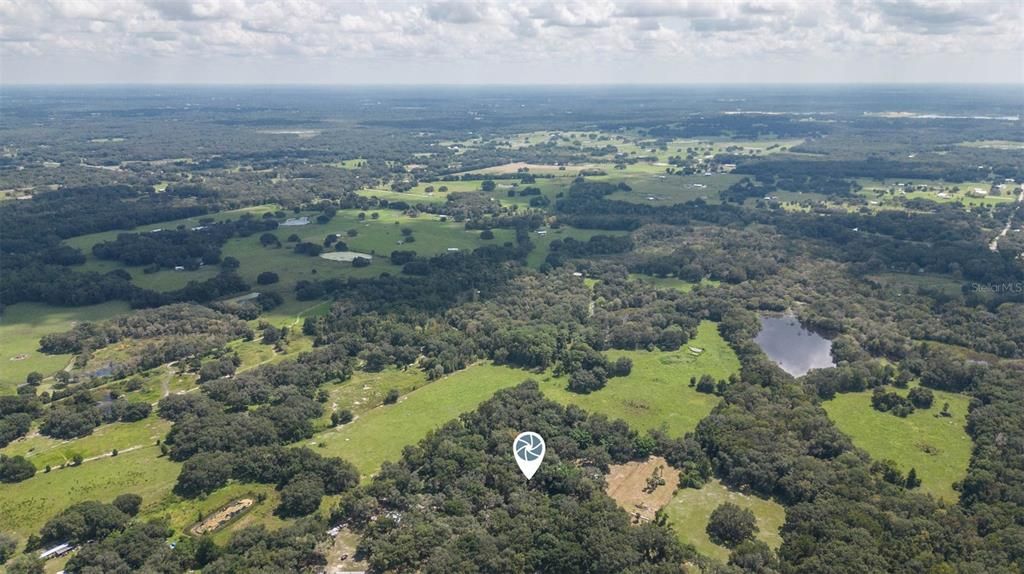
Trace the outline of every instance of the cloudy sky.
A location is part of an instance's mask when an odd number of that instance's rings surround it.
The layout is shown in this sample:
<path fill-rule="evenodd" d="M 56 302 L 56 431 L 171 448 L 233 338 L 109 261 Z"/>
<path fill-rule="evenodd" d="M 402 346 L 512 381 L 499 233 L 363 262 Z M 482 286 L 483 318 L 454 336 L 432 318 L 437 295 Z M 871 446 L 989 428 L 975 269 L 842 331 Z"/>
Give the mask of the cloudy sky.
<path fill-rule="evenodd" d="M 386 2 L 291 0 L 0 0 L 0 82 L 5 84 L 46 83 L 476 84 L 487 83 L 561 84 L 569 83 L 874 82 L 979 82 L 1024 83 L 1024 0 L 615 0 L 470 2 L 466 1 Z"/>

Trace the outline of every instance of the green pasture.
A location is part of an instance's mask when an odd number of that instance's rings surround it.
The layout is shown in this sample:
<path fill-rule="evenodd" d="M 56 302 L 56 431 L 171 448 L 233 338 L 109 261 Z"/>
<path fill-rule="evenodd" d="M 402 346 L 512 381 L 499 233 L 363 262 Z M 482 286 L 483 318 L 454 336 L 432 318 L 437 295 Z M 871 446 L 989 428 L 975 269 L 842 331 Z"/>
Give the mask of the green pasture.
<path fill-rule="evenodd" d="M 179 375 L 175 369 L 161 366 L 130 377 L 106 384 L 105 388 L 117 391 L 125 395 L 128 400 L 142 401 L 154 404 L 167 394 L 173 394 L 188 391 L 196 387 L 196 376 L 191 374 Z M 135 391 L 127 391 L 127 382 L 136 378 L 141 381 L 142 387 Z"/>
<path fill-rule="evenodd" d="M 611 236 L 628 234 L 624 231 L 592 229 L 582 229 L 565 226 L 555 228 L 545 228 L 546 233 L 542 234 L 533 231 L 530 235 L 530 241 L 534 244 L 534 248 L 527 257 L 527 266 L 537 269 L 545 260 L 550 250 L 550 243 L 557 239 L 564 240 L 570 237 L 579 241 L 587 241 L 595 235 L 607 235 Z"/>
<path fill-rule="evenodd" d="M 357 158 L 353 159 L 349 159 L 331 163 L 326 164 L 331 167 L 335 167 L 341 169 L 355 169 L 359 168 L 361 164 L 365 162 L 365 160 L 361 158 Z"/>
<path fill-rule="evenodd" d="M 494 229 L 495 238 L 489 241 L 480 239 L 480 231 L 466 231 L 463 224 L 430 216 L 410 217 L 388 210 L 378 210 L 379 218 L 375 220 L 368 215 L 363 222 L 358 219 L 359 210 L 343 210 L 327 223 L 280 227 L 274 232 L 283 244 L 281 248 L 261 246 L 258 235 L 228 240 L 222 250 L 222 256 L 237 258 L 241 264 L 238 273 L 257 291 L 277 291 L 291 304 L 295 281 L 340 277 L 374 277 L 383 272 L 398 273 L 401 269 L 389 263 L 388 257 L 395 249 L 412 250 L 423 256 L 431 256 L 446 252 L 450 247 L 468 251 L 487 244 L 499 244 L 515 240 L 512 230 Z M 118 262 L 101 261 L 89 255 L 83 268 L 102 272 L 123 268 L 132 274 L 133 282 L 141 287 L 162 291 L 174 290 L 184 286 L 190 281 L 200 281 L 217 275 L 219 266 L 207 266 L 195 271 L 162 270 L 151 274 L 144 274 L 141 267 L 128 267 Z M 321 244 L 328 234 L 337 234 L 351 250 L 374 255 L 373 264 L 364 268 L 354 268 L 351 263 L 295 254 L 286 239 L 293 234 L 305 241 Z M 68 241 L 88 253 L 95 242 L 114 238 L 109 234 L 93 234 Z M 273 271 L 283 278 L 281 282 L 268 286 L 256 285 L 256 276 L 263 271 Z M 401 231 L 404 227 L 413 230 L 414 242 L 399 244 L 404 238 Z M 171 227 L 175 222 L 140 227 Z M 354 238 L 347 235 L 348 230 L 355 230 L 357 234 Z M 264 206 L 264 211 L 271 210 L 273 206 Z M 314 216 L 312 212 L 300 215 Z"/>
<path fill-rule="evenodd" d="M 115 230 L 82 235 L 67 239 L 63 243 L 72 247 L 78 248 L 88 255 L 91 255 L 91 248 L 94 244 L 115 239 L 119 234 L 133 232 L 140 233 L 160 229 L 176 229 L 179 225 L 189 228 L 201 225 L 200 220 L 210 218 L 216 221 L 223 221 L 235 219 L 245 213 L 250 213 L 256 216 L 261 216 L 266 212 L 271 212 L 282 209 L 278 206 L 268 204 L 192 217 L 142 225 L 129 229 Z M 289 217 L 294 216 L 289 211 Z"/>
<path fill-rule="evenodd" d="M 621 175 L 613 174 L 593 180 L 606 179 L 612 182 L 625 181 L 633 191 L 619 191 L 609 195 L 610 199 L 660 206 L 672 205 L 703 198 L 707 203 L 720 203 L 719 193 L 741 180 L 742 176 L 730 174 L 715 174 L 707 176 L 697 175 L 670 175 L 663 172 L 659 174 L 631 174 L 627 172 Z"/>
<path fill-rule="evenodd" d="M 147 507 L 141 516 L 145 520 L 164 519 L 175 530 L 177 539 L 187 535 L 190 528 L 198 522 L 233 501 L 243 498 L 254 498 L 254 503 L 249 509 L 212 534 L 213 539 L 220 544 L 226 543 L 233 532 L 244 527 L 259 524 L 273 528 L 283 526 L 286 522 L 272 514 L 280 500 L 280 496 L 274 485 L 263 484 L 241 483 L 233 481 L 226 486 L 206 496 L 192 499 L 185 499 L 173 494 L 169 494 L 154 504 Z M 264 501 L 258 500 L 262 496 Z"/>
<path fill-rule="evenodd" d="M 950 502 L 958 500 L 959 494 L 952 488 L 953 483 L 964 478 L 972 451 L 972 442 L 965 429 L 969 398 L 959 394 L 934 391 L 934 405 L 928 410 L 919 409 L 905 418 L 875 410 L 871 405 L 871 390 L 858 393 L 841 394 L 823 404 L 830 417 L 841 431 L 850 436 L 856 446 L 865 450 L 876 460 L 894 460 L 904 473 L 914 467 L 922 483 L 920 489 Z M 938 417 L 943 405 L 948 402 L 953 417 Z M 905 395 L 907 391 L 896 391 Z"/>
<path fill-rule="evenodd" d="M 361 414 L 349 424 L 322 432 L 300 444 L 310 446 L 324 456 L 339 456 L 355 464 L 365 480 L 377 472 L 383 462 L 400 458 L 403 448 L 420 440 L 430 431 L 465 412 L 471 411 L 501 388 L 511 387 L 531 377 L 526 371 L 488 364 L 478 364 L 421 387 L 403 396 L 396 404 L 379 406 Z M 382 382 L 377 385 L 386 389 L 388 383 Z M 403 382 L 396 382 L 394 386 L 399 387 Z M 342 384 L 351 385 L 353 380 Z"/>
<path fill-rule="evenodd" d="M 27 437 L 16 440 L 0 451 L 8 455 L 23 455 L 41 471 L 48 465 L 54 468 L 69 462 L 76 453 L 86 459 L 108 455 L 114 448 L 119 451 L 118 457 L 129 454 L 128 449 L 138 449 L 155 445 L 157 439 L 162 439 L 170 429 L 171 423 L 159 418 L 153 414 L 144 420 L 130 423 L 115 423 L 98 426 L 89 436 L 71 440 L 60 440 L 34 433 Z"/>
<path fill-rule="evenodd" d="M 695 429 L 698 422 L 709 414 L 719 400 L 717 396 L 700 393 L 689 386 L 690 378 L 708 374 L 719 380 L 739 371 L 739 362 L 734 352 L 720 336 L 714 323 L 704 321 L 699 327 L 697 335 L 676 352 L 648 351 L 610 351 L 606 354 L 612 359 L 624 356 L 633 360 L 633 368 L 630 376 L 610 379 L 604 388 L 589 394 L 577 394 L 567 390 L 568 377 L 550 378 L 541 382 L 541 388 L 547 397 L 560 403 L 577 405 L 588 411 L 603 414 L 613 419 L 622 419 L 635 429 L 641 431 L 665 427 L 671 436 L 681 436 Z M 692 346 L 703 349 L 703 353 L 696 357 L 687 349 Z"/>
<path fill-rule="evenodd" d="M 759 531 L 755 537 L 777 551 L 782 542 L 780 530 L 785 520 L 785 508 L 773 501 L 731 490 L 715 478 L 700 489 L 685 488 L 677 491 L 668 505 L 663 508 L 670 524 L 681 541 L 693 545 L 700 553 L 723 562 L 728 561 L 730 550 L 711 541 L 706 531 L 711 513 L 721 504 L 729 502 L 750 510 L 754 513 Z"/>
<path fill-rule="evenodd" d="M 46 355 L 38 351 L 40 337 L 45 335 L 69 330 L 76 322 L 104 320 L 129 310 L 128 304 L 121 302 L 109 302 L 96 305 L 80 307 L 57 307 L 40 303 L 20 303 L 6 307 L 0 317 L 0 394 L 13 394 L 17 386 L 23 383 L 30 372 L 37 371 L 48 377 L 67 366 L 72 359 L 72 355 Z"/>
<path fill-rule="evenodd" d="M 697 285 L 713 287 L 720 285 L 719 281 L 705 278 L 698 283 L 689 282 L 675 277 L 657 277 L 632 273 L 629 275 L 630 279 L 650 285 L 656 288 L 676 290 L 683 293 L 687 293 L 693 290 Z"/>
<path fill-rule="evenodd" d="M 984 181 L 963 182 L 959 183 L 930 180 L 911 179 L 907 180 L 893 180 L 862 178 L 855 181 L 862 187 L 859 194 L 882 207 L 895 206 L 912 199 L 925 199 L 938 203 L 957 203 L 967 206 L 993 206 L 1016 201 L 1016 196 L 1013 192 L 1014 185 L 1009 185 L 1001 191 L 1001 195 L 990 195 L 982 197 L 972 197 L 969 192 L 976 188 L 988 191 L 992 182 Z M 901 189 L 897 187 L 897 183 L 910 184 Z M 938 195 L 944 193 L 945 197 Z"/>
<path fill-rule="evenodd" d="M 401 394 L 405 395 L 429 383 L 424 373 L 418 369 L 412 368 L 402 370 L 395 368 L 388 368 L 383 371 L 374 373 L 357 370 L 348 381 L 329 387 L 330 399 L 323 415 L 317 422 L 318 427 L 327 429 L 330 425 L 330 416 L 335 411 L 350 410 L 357 416 L 381 406 L 385 396 L 390 389 L 398 389 Z"/>
<path fill-rule="evenodd" d="M 328 313 L 334 301 L 300 301 L 286 298 L 284 304 L 260 315 L 260 320 L 279 326 L 287 326 L 301 330 L 301 326 L 306 318 L 324 315 Z"/>
<path fill-rule="evenodd" d="M 612 141 L 620 153 L 632 156 L 656 156 L 658 162 L 666 162 L 670 156 L 687 156 L 689 150 L 693 150 L 697 159 L 727 153 L 742 155 L 767 155 L 775 153 L 783 153 L 805 141 L 801 139 L 785 139 L 767 138 L 756 140 L 735 140 L 718 137 L 715 138 L 679 139 L 668 141 L 664 149 L 656 145 L 656 141 L 652 139 L 632 139 L 626 142 Z"/>
<path fill-rule="evenodd" d="M 967 147 L 1007 150 L 1024 150 L 1024 141 L 1000 140 L 976 140 L 959 143 L 959 145 Z"/>
<path fill-rule="evenodd" d="M 48 519 L 72 504 L 86 500 L 112 501 L 117 495 L 129 492 L 143 496 L 143 511 L 168 496 L 176 480 L 180 465 L 160 456 L 157 446 L 150 446 L 115 456 L 84 462 L 81 466 L 54 470 L 49 473 L 38 473 L 33 478 L 14 484 L 6 484 L 0 487 L 0 511 L 5 529 L 23 538 L 38 531 Z"/>

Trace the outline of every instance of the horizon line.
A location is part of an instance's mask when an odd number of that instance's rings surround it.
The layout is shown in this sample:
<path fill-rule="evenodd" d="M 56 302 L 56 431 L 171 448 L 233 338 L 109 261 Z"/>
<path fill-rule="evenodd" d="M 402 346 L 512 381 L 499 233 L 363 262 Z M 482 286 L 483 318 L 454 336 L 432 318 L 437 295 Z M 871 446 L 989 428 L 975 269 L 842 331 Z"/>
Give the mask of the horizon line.
<path fill-rule="evenodd" d="M 332 88 L 422 88 L 426 87 L 449 88 L 484 88 L 488 87 L 507 88 L 632 88 L 728 87 L 754 86 L 759 87 L 801 87 L 866 86 L 886 87 L 919 86 L 967 86 L 1024 87 L 1024 81 L 991 82 L 907 81 L 802 82 L 781 82 L 702 82 L 680 83 L 649 82 L 611 83 L 606 82 L 540 83 L 411 83 L 325 83 L 303 82 L 271 83 L 242 82 L 234 83 L 196 82 L 71 82 L 63 83 L 41 82 L 0 82 L 0 89 L 11 88 L 105 87 L 246 87 L 263 88 L 286 87 Z"/>

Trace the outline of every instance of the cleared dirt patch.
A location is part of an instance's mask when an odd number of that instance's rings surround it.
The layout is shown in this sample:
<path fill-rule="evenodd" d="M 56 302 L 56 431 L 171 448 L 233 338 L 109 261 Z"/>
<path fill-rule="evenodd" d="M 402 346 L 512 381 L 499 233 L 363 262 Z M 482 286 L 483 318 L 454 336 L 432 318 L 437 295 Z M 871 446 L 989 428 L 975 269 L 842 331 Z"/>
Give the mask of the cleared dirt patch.
<path fill-rule="evenodd" d="M 201 535 L 215 531 L 250 508 L 254 504 L 254 500 L 250 498 L 243 498 L 232 502 L 217 511 L 191 528 L 191 532 L 197 535 Z"/>
<path fill-rule="evenodd" d="M 363 572 L 367 570 L 369 564 L 355 559 L 356 550 L 360 537 L 347 528 L 339 528 L 334 536 L 333 543 L 326 553 L 327 564 L 324 570 L 325 574 L 337 574 Z"/>
<path fill-rule="evenodd" d="M 633 517 L 635 523 L 653 520 L 657 511 L 670 502 L 678 484 L 679 472 L 668 465 L 663 457 L 651 457 L 645 462 L 631 462 L 621 465 L 611 466 L 606 479 L 606 493 Z"/>

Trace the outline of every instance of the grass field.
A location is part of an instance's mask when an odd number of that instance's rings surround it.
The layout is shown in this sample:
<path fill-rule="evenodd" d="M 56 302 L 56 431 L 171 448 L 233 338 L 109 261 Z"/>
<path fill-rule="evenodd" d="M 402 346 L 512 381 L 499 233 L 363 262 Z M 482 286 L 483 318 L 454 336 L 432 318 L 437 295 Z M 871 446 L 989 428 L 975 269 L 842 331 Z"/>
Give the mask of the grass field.
<path fill-rule="evenodd" d="M 359 167 L 365 160 L 361 158 L 354 159 L 349 159 L 336 162 L 328 164 L 327 165 L 341 169 L 355 169 Z"/>
<path fill-rule="evenodd" d="M 574 176 L 582 169 L 598 167 L 596 163 L 590 163 L 567 165 L 539 164 L 533 164 L 522 162 L 515 162 L 463 172 L 470 174 L 508 174 L 517 173 L 520 169 L 524 168 L 528 169 L 528 173 L 560 176 L 565 175 Z"/>
<path fill-rule="evenodd" d="M 285 245 L 281 248 L 265 248 L 260 244 L 258 235 L 228 240 L 222 250 L 222 256 L 236 258 L 242 263 L 238 273 L 257 291 L 277 291 L 284 297 L 286 304 L 294 303 L 293 288 L 296 281 L 346 277 L 375 277 L 383 272 L 398 273 L 400 268 L 389 263 L 387 256 L 396 249 L 412 250 L 425 257 L 446 252 L 450 248 L 469 250 L 488 244 L 499 244 L 514 240 L 514 231 L 503 229 L 494 229 L 495 238 L 489 241 L 480 239 L 478 231 L 466 231 L 462 224 L 426 216 L 411 218 L 394 211 L 380 210 L 378 219 L 358 220 L 358 210 L 343 210 L 328 223 L 282 227 L 274 232 Z M 133 282 L 141 287 L 162 291 L 179 289 L 191 281 L 201 281 L 214 276 L 219 270 L 217 266 L 207 266 L 195 271 L 164 270 L 145 275 L 140 267 L 127 267 L 118 262 L 99 260 L 89 254 L 83 269 L 103 272 L 124 268 L 133 276 Z M 295 254 L 285 240 L 293 233 L 302 240 L 320 244 L 328 234 L 337 234 L 354 251 L 377 255 L 370 266 L 356 269 L 349 263 Z M 66 242 L 90 253 L 93 244 L 116 237 L 117 231 L 72 238 Z M 263 271 L 275 271 L 285 280 L 270 286 L 256 286 L 256 276 Z M 139 231 L 160 228 L 170 228 L 179 224 L 198 225 L 198 218 L 140 226 Z M 412 229 L 415 242 L 398 246 L 403 228 Z M 269 205 L 246 210 L 256 214 L 274 210 L 275 206 Z M 218 220 L 237 216 L 242 210 L 215 215 Z M 347 230 L 355 230 L 358 234 L 354 238 L 347 235 Z M 312 216 L 312 211 L 301 215 Z"/>
<path fill-rule="evenodd" d="M 472 410 L 500 389 L 512 386 L 530 378 L 530 374 L 525 371 L 487 364 L 478 364 L 419 388 L 403 396 L 397 404 L 377 407 L 361 414 L 352 423 L 322 432 L 302 444 L 309 446 L 324 456 L 340 456 L 356 465 L 365 480 L 377 471 L 383 462 L 398 459 L 404 447 L 420 440 L 430 431 L 461 414 Z M 386 379 L 376 385 L 381 388 L 399 387 L 409 381 L 397 382 L 390 385 Z M 322 449 L 316 445 L 322 442 L 326 445 Z M 354 380 L 342 384 L 352 385 Z"/>
<path fill-rule="evenodd" d="M 82 438 L 66 441 L 51 438 L 36 434 L 32 436 L 16 440 L 0 451 L 8 455 L 25 455 L 40 471 L 48 464 L 55 468 L 64 463 L 69 462 L 74 454 L 80 454 L 86 459 L 108 454 L 114 449 L 118 449 L 124 456 L 127 449 L 154 446 L 157 438 L 162 439 L 170 429 L 171 423 L 152 415 L 144 420 L 131 423 L 115 423 L 103 425 L 95 429 L 91 435 Z"/>
<path fill-rule="evenodd" d="M 656 157 L 658 162 L 665 162 L 671 156 L 679 155 L 686 156 L 688 149 L 693 149 L 699 157 L 707 156 L 723 153 L 732 153 L 744 155 L 764 155 L 783 152 L 803 142 L 803 139 L 786 139 L 766 138 L 758 140 L 734 140 L 722 137 L 693 139 L 677 139 L 667 142 L 664 148 L 656 147 L 658 141 L 634 133 L 614 133 L 595 131 L 586 132 L 574 131 L 536 131 L 501 137 L 500 141 L 505 142 L 513 149 L 554 141 L 558 147 L 582 149 L 603 147 L 609 145 L 615 146 L 618 152 L 627 156 Z M 480 143 L 480 139 L 472 139 L 459 142 L 446 142 L 464 147 L 474 147 Z"/>
<path fill-rule="evenodd" d="M 405 202 L 414 206 L 421 203 L 426 204 L 441 204 L 447 201 L 447 193 L 427 193 L 423 191 L 414 189 L 406 192 L 398 192 L 389 190 L 377 189 L 364 189 L 357 191 L 358 195 L 393 202 Z"/>
<path fill-rule="evenodd" d="M 904 473 L 914 467 L 922 483 L 920 489 L 951 502 L 958 500 L 958 493 L 951 488 L 953 483 L 964 478 L 971 455 L 972 442 L 964 430 L 969 398 L 958 394 L 934 391 L 935 398 L 933 406 L 926 410 L 917 410 L 906 418 L 901 418 L 889 413 L 879 412 L 871 407 L 871 391 L 841 394 L 823 405 L 830 417 L 841 431 L 850 436 L 856 446 L 865 450 L 876 460 L 892 459 Z M 951 418 L 936 416 L 947 401 L 950 405 Z"/>
<path fill-rule="evenodd" d="M 706 530 L 710 515 L 721 503 L 730 502 L 750 510 L 755 514 L 759 531 L 756 537 L 774 549 L 778 549 L 782 541 L 779 531 L 785 520 L 785 508 L 775 502 L 751 495 L 746 495 L 729 489 L 715 479 L 699 489 L 679 489 L 664 510 L 670 523 L 682 542 L 692 544 L 700 553 L 724 562 L 728 560 L 730 549 L 714 544 L 707 535 Z"/>
<path fill-rule="evenodd" d="M 144 511 L 168 495 L 177 477 L 180 465 L 158 456 L 160 451 L 154 445 L 112 457 L 108 457 L 86 462 L 78 467 L 71 467 L 46 473 L 39 473 L 34 477 L 16 484 L 6 484 L 0 487 L 0 514 L 5 530 L 14 532 L 23 539 L 30 534 L 37 532 L 48 519 L 71 504 L 85 500 L 97 500 L 109 502 L 119 494 L 131 492 L 142 496 Z"/>
<path fill-rule="evenodd" d="M 214 541 L 224 544 L 233 532 L 250 525 L 263 524 L 272 528 L 285 524 L 283 520 L 273 515 L 273 511 L 280 501 L 280 496 L 274 485 L 264 484 L 245 484 L 233 482 L 204 497 L 193 499 L 182 499 L 176 495 L 170 494 L 156 504 L 147 508 L 141 515 L 145 520 L 164 519 L 175 529 L 177 539 L 185 534 L 190 527 L 200 520 L 200 516 L 205 517 L 232 501 L 245 497 L 255 498 L 255 502 L 246 512 L 213 533 Z M 263 501 L 257 500 L 260 495 L 264 497 Z"/>
<path fill-rule="evenodd" d="M 589 411 L 625 420 L 633 428 L 640 431 L 665 427 L 671 436 L 680 436 L 694 429 L 700 420 L 707 416 L 720 399 L 716 396 L 697 392 L 689 386 L 690 377 L 709 373 L 717 379 L 726 377 L 739 370 L 739 362 L 733 351 L 720 336 L 714 323 L 702 322 L 695 337 L 676 352 L 608 351 L 608 356 L 613 359 L 624 355 L 633 361 L 632 373 L 627 377 L 610 379 L 604 389 L 585 395 L 570 392 L 566 389 L 567 377 L 553 378 L 541 382 L 541 387 L 547 397 L 564 404 L 575 404 Z M 704 351 L 698 358 L 688 352 L 687 346 L 701 347 Z"/>
<path fill-rule="evenodd" d="M 550 251 L 550 243 L 556 239 L 563 240 L 570 237 L 580 241 L 586 241 L 595 235 L 607 235 L 614 236 L 627 234 L 623 231 L 590 229 L 579 229 L 566 226 L 562 226 L 557 229 L 547 229 L 544 235 L 534 232 L 530 234 L 530 240 L 536 248 L 527 255 L 527 266 L 537 269 L 545 260 Z"/>
<path fill-rule="evenodd" d="M 104 320 L 129 310 L 128 304 L 121 302 L 109 302 L 103 304 L 73 308 L 56 307 L 38 303 L 20 303 L 7 307 L 0 318 L 0 394 L 13 394 L 17 386 L 24 383 L 28 372 L 37 371 L 49 376 L 68 365 L 72 355 L 45 355 L 38 351 L 39 338 L 47 334 L 65 331 L 71 328 L 75 322 Z M 20 356 L 26 357 L 19 360 L 14 359 Z"/>
<path fill-rule="evenodd" d="M 894 206 L 911 199 L 925 199 L 939 203 L 959 203 L 965 206 L 999 205 L 1016 201 L 1016 195 L 1012 191 L 1012 186 L 1005 188 L 999 196 L 972 197 L 967 193 L 976 188 L 988 191 L 992 185 L 987 181 L 954 183 L 930 180 L 878 180 L 862 178 L 856 181 L 863 188 L 859 193 L 871 201 L 877 201 L 880 207 Z M 899 182 L 913 185 L 902 190 L 895 185 Z M 888 192 L 895 189 L 895 193 Z M 927 189 L 918 189 L 922 186 Z M 944 196 L 938 194 L 943 192 Z"/>
<path fill-rule="evenodd" d="M 730 174 L 716 174 L 709 176 L 684 176 L 663 174 L 663 168 L 661 174 L 635 174 L 627 172 L 621 175 L 612 173 L 605 178 L 592 178 L 596 180 L 605 179 L 611 182 L 625 181 L 633 191 L 619 191 L 610 195 L 609 199 L 660 206 L 672 205 L 703 198 L 707 203 L 720 203 L 719 192 L 740 181 L 742 176 Z"/>
<path fill-rule="evenodd" d="M 361 189 L 357 193 L 362 196 L 384 200 L 405 202 L 413 206 L 420 204 L 438 204 L 445 203 L 449 195 L 463 193 L 480 192 L 481 180 L 471 180 L 469 181 L 444 181 L 422 182 L 406 192 L 402 192 L 373 188 Z M 522 184 L 515 180 L 498 180 L 496 189 L 488 195 L 502 206 L 517 205 L 521 208 L 529 207 L 530 196 L 517 196 L 511 197 L 507 194 L 512 188 L 519 189 L 527 187 L 536 187 L 553 202 L 558 192 L 567 190 L 578 170 L 564 172 L 559 172 L 553 178 L 541 178 L 531 184 Z M 446 192 L 437 191 L 443 186 L 448 187 Z M 434 187 L 434 192 L 428 192 L 427 187 Z"/>
<path fill-rule="evenodd" d="M 259 216 L 266 212 L 279 210 L 279 206 L 269 204 L 193 217 L 142 225 L 128 230 L 115 230 L 95 233 L 78 236 L 64 240 L 64 244 L 81 249 L 87 256 L 91 254 L 92 245 L 104 241 L 114 240 L 119 234 L 129 232 L 146 232 L 158 229 L 174 229 L 179 226 L 192 227 L 200 225 L 199 220 L 205 218 L 211 218 L 218 222 L 236 218 L 245 213 L 250 213 Z"/>
<path fill-rule="evenodd" d="M 1024 150 L 1024 141 L 1000 140 L 978 140 L 965 142 L 958 144 L 967 147 L 1008 150 Z"/>
<path fill-rule="evenodd" d="M 194 374 L 185 374 L 179 375 L 175 369 L 162 366 L 144 372 L 129 378 L 109 383 L 104 387 L 125 394 L 128 400 L 148 402 L 152 404 L 158 402 L 165 394 L 172 394 L 187 391 L 195 387 L 197 378 Z M 142 388 L 136 391 L 128 391 L 125 387 L 125 382 L 136 377 L 142 382 Z"/>
<path fill-rule="evenodd" d="M 672 156 L 687 156 L 687 150 L 692 148 L 696 153 L 696 157 L 703 157 L 726 153 L 733 153 L 739 155 L 768 155 L 787 151 L 791 148 L 803 143 L 804 139 L 784 139 L 768 138 L 757 140 L 733 140 L 725 138 L 717 137 L 715 138 L 687 139 L 678 139 L 668 142 L 664 149 L 654 147 L 655 141 L 634 139 L 628 142 L 612 142 L 618 149 L 619 153 L 638 156 L 656 156 L 659 163 L 667 162 L 668 158 Z"/>
<path fill-rule="evenodd" d="M 330 399 L 323 415 L 316 422 L 318 428 L 325 429 L 330 428 L 330 417 L 333 412 L 347 409 L 357 416 L 381 406 L 386 393 L 393 388 L 405 395 L 425 385 L 429 384 L 423 372 L 417 369 L 400 370 L 395 368 L 389 368 L 381 372 L 373 373 L 358 371 L 349 380 L 329 388 Z"/>
<path fill-rule="evenodd" d="M 698 284 L 690 282 L 674 277 L 656 277 L 639 274 L 629 274 L 630 279 L 648 284 L 660 289 L 673 289 L 685 293 L 692 291 Z M 712 287 L 720 285 L 719 281 L 708 279 L 703 279 L 698 285 Z"/>

